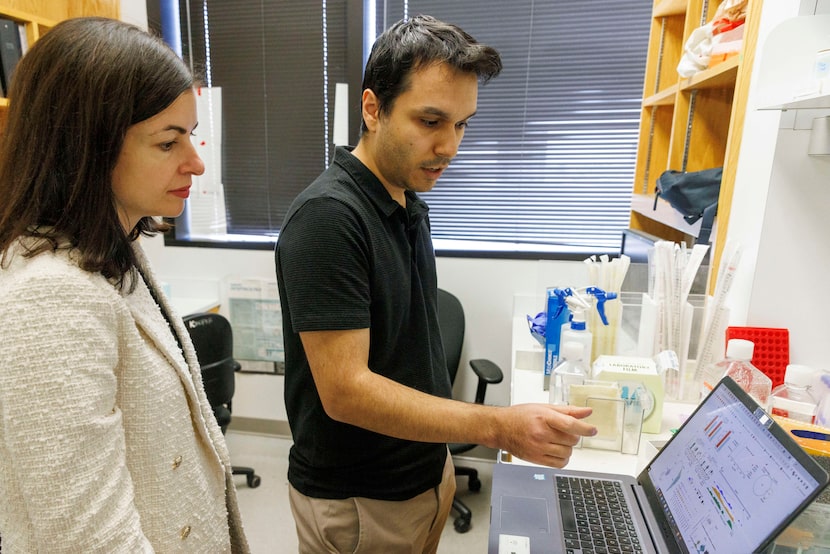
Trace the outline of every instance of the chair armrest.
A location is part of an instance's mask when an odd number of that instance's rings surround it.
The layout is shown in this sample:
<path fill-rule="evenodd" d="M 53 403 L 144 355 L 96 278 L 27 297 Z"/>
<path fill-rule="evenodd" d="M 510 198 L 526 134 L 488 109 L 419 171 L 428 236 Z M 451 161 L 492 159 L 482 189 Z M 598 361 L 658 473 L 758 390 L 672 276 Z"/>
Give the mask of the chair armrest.
<path fill-rule="evenodd" d="M 499 384 L 503 379 L 503 373 L 499 366 L 487 359 L 474 359 L 469 361 L 470 365 L 480 380 L 482 380 L 489 384 Z"/>
<path fill-rule="evenodd" d="M 475 359 L 469 361 L 471 367 L 478 377 L 478 382 L 475 399 L 475 403 L 479 404 L 483 404 L 486 393 L 487 384 L 499 384 L 503 379 L 503 373 L 499 366 L 487 359 Z"/>

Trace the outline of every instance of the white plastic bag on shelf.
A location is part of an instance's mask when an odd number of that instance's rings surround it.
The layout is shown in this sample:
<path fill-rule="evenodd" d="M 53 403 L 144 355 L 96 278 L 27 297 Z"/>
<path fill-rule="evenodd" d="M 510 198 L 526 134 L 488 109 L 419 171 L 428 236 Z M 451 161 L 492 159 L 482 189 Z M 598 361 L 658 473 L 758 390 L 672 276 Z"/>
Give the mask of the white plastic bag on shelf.
<path fill-rule="evenodd" d="M 713 36 L 712 27 L 711 23 L 697 28 L 691 34 L 684 47 L 684 53 L 678 65 L 677 70 L 678 74 L 682 77 L 687 78 L 708 67 L 711 55 Z"/>
<path fill-rule="evenodd" d="M 732 41 L 731 49 L 739 49 L 742 38 L 742 27 L 738 38 L 738 32 L 731 32 L 741 27 L 745 20 L 747 0 L 725 0 L 718 8 L 714 16 L 710 22 L 694 30 L 690 35 L 684 47 L 684 53 L 677 67 L 678 74 L 682 77 L 687 78 L 704 69 L 709 68 L 713 49 L 719 43 L 723 42 L 725 46 L 719 46 L 716 54 L 723 54 L 722 50 L 728 50 L 725 44 Z M 721 34 L 727 35 L 721 38 Z"/>

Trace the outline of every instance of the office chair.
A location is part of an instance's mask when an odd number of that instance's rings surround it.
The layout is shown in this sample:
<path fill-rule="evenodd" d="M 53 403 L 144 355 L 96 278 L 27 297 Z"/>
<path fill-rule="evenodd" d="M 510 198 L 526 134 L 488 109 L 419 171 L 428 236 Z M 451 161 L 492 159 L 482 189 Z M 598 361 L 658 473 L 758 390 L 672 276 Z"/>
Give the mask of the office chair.
<path fill-rule="evenodd" d="M 454 384 L 460 362 L 465 328 L 465 318 L 463 308 L 459 300 L 449 292 L 438 289 L 438 315 L 441 338 L 444 348 L 450 380 Z M 475 403 L 484 404 L 487 385 L 500 383 L 503 379 L 503 373 L 495 363 L 485 359 L 476 359 L 468 361 L 478 380 Z M 460 533 L 467 532 L 471 526 L 471 511 L 456 495 L 452 507 L 459 515 L 454 521 L 455 530 Z M 475 468 L 455 465 L 455 475 L 468 476 L 468 487 L 470 491 L 478 492 L 482 486 Z M 448 448 L 453 457 L 469 451 L 479 445 L 466 443 L 450 443 Z"/>
<path fill-rule="evenodd" d="M 184 317 L 183 320 L 192 340 L 201 368 L 202 378 L 206 395 L 219 425 L 224 435 L 231 420 L 231 403 L 235 388 L 235 372 L 240 369 L 240 365 L 233 357 L 233 338 L 231 324 L 224 316 L 214 313 L 198 313 Z M 232 466 L 232 474 L 237 475 L 245 475 L 248 487 L 255 488 L 260 485 L 261 479 L 251 467 Z"/>

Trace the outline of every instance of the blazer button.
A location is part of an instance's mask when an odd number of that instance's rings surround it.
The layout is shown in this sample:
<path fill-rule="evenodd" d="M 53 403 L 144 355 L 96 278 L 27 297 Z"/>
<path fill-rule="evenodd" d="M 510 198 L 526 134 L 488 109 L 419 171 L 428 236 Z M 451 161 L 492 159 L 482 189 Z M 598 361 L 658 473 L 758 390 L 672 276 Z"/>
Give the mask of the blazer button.
<path fill-rule="evenodd" d="M 181 464 L 182 460 L 182 456 L 180 455 L 174 459 L 172 463 L 172 467 L 173 469 L 177 469 Z"/>
<path fill-rule="evenodd" d="M 191 527 L 189 525 L 183 527 L 180 532 L 180 536 L 182 540 L 186 539 L 189 535 L 191 531 Z"/>

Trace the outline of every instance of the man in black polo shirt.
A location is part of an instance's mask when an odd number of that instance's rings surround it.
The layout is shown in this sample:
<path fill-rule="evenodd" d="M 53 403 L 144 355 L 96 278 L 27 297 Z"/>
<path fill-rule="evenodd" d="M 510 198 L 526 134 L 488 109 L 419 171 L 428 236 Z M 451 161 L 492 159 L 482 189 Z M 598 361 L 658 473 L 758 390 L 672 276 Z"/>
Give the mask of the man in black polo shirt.
<path fill-rule="evenodd" d="M 543 405 L 487 407 L 450 400 L 451 389 L 438 327 L 436 269 L 426 205 L 415 193 L 431 190 L 456 153 L 468 121 L 476 112 L 478 84 L 496 76 L 502 68 L 499 54 L 459 29 L 423 15 L 395 24 L 376 41 L 364 73 L 361 137 L 356 148 L 337 148 L 332 165 L 294 201 L 283 222 L 276 250 L 276 266 L 283 316 L 286 363 L 285 403 L 294 440 L 289 459 L 290 498 L 302 552 L 435 552 L 452 502 L 456 481 L 446 442 L 469 442 L 507 450 L 524 459 L 552 466 L 563 467 L 580 435 L 595 434 L 594 427 L 578 420 L 590 413 L 589 409 Z"/>

